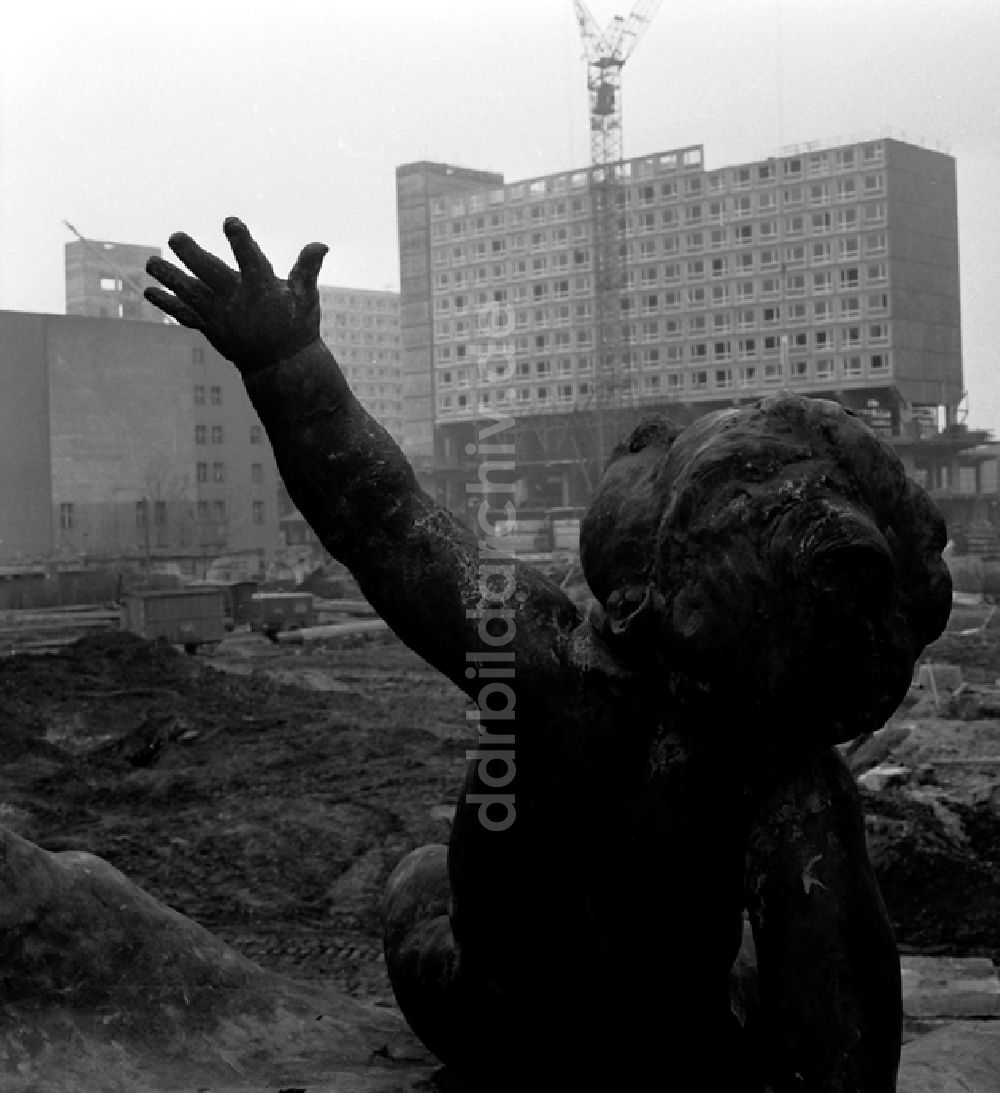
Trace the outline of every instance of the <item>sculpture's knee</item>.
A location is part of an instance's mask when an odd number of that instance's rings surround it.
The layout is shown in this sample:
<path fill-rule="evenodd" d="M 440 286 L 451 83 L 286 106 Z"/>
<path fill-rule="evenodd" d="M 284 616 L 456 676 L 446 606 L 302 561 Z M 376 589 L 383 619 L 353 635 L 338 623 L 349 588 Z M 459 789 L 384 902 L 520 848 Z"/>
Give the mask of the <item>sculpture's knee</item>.
<path fill-rule="evenodd" d="M 447 873 L 447 848 L 441 845 L 430 845 L 415 850 L 400 862 L 389 878 L 384 903 L 384 948 L 387 971 L 398 1004 L 413 1031 L 437 1057 L 446 1062 L 456 1061 L 462 1041 L 463 1007 L 460 995 L 458 960 L 449 918 L 450 892 Z"/>
<path fill-rule="evenodd" d="M 449 913 L 450 891 L 447 870 L 447 847 L 441 844 L 429 844 L 413 851 L 400 861 L 388 879 L 383 905 L 386 950 L 397 947 L 418 924 L 431 918 Z"/>

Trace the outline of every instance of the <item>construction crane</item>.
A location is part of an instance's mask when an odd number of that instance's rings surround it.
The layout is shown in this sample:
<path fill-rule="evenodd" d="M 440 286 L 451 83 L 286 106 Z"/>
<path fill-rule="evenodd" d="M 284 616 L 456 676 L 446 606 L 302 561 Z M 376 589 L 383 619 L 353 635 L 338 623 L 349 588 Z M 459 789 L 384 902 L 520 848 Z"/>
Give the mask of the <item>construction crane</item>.
<path fill-rule="evenodd" d="M 628 18 L 615 15 L 605 31 L 601 32 L 583 0 L 572 0 L 584 45 L 588 71 L 587 83 L 590 101 L 591 160 L 595 168 L 619 164 L 623 157 L 621 91 L 621 70 L 655 15 L 662 0 L 638 0 Z"/>
<path fill-rule="evenodd" d="M 661 0 L 638 0 L 627 19 L 616 15 L 602 34 L 583 0 L 572 0 L 584 45 L 589 99 L 591 159 L 591 182 L 596 318 L 596 361 L 594 390 L 585 403 L 595 410 L 596 471 L 598 475 L 608 455 L 608 430 L 632 405 L 632 379 L 624 364 L 629 350 L 630 303 L 627 291 L 627 254 L 624 185 L 621 86 L 622 70 L 659 7 Z"/>

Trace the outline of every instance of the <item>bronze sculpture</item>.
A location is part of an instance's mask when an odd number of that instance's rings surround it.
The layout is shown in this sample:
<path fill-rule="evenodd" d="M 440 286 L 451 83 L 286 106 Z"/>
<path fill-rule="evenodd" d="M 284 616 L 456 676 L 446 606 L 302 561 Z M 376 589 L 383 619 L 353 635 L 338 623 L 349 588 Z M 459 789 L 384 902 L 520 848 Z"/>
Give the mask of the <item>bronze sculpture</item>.
<path fill-rule="evenodd" d="M 326 247 L 308 244 L 285 281 L 279 280 L 242 222 L 230 217 L 224 227 L 238 263 L 238 273 L 180 233 L 169 244 L 194 277 L 155 257 L 147 270 L 169 290 L 147 289 L 148 298 L 236 363 L 271 442 L 286 488 L 329 552 L 350 568 L 367 598 L 400 638 L 473 698 L 478 733 L 448 846 L 417 849 L 394 871 L 386 898 L 386 961 L 400 1007 L 419 1037 L 474 1088 L 629 1088 L 659 1069 L 663 1088 L 892 1091 L 900 1048 L 899 968 L 892 931 L 869 864 L 855 786 L 832 746 L 880 726 L 905 694 L 917 655 L 945 625 L 951 602 L 943 519 L 886 445 L 838 404 L 779 394 L 754 406 L 711 413 L 677 436 L 662 420 L 649 420 L 615 451 L 582 528 L 580 560 L 601 609 L 588 619 L 543 574 L 478 546 L 475 535 L 421 491 L 400 449 L 355 399 L 319 335 L 318 274 Z M 760 989 L 760 1021 L 743 1029 L 733 1013 L 730 981 L 746 909 L 752 922 Z"/>

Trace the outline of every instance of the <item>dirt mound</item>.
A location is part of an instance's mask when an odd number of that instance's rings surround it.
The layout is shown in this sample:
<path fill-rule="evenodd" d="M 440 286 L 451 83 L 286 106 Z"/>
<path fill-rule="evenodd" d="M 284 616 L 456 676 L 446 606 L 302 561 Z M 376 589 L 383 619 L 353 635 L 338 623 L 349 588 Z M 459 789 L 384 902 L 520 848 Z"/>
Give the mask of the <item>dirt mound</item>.
<path fill-rule="evenodd" d="M 942 951 L 955 955 L 983 955 L 1000 958 L 1000 816 L 988 804 L 970 805 L 929 794 L 922 799 L 913 792 L 902 789 L 882 790 L 878 794 L 862 790 L 870 854 L 899 944 L 917 949 Z"/>

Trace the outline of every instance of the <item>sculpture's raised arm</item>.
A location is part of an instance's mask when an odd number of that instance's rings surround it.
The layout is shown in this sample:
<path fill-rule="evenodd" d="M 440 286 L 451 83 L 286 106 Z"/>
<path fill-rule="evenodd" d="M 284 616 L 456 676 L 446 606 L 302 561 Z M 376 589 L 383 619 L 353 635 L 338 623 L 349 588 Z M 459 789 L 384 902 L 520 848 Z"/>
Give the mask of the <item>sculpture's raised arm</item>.
<path fill-rule="evenodd" d="M 304 247 L 286 281 L 279 279 L 242 221 L 229 217 L 223 226 L 238 265 L 238 273 L 181 232 L 171 237 L 169 246 L 194 276 L 163 260 L 151 258 L 146 269 L 168 290 L 147 289 L 146 298 L 184 325 L 202 331 L 212 345 L 239 368 L 252 402 L 268 434 L 286 489 L 327 550 L 351 570 L 367 598 L 402 640 L 467 692 L 480 692 L 482 682 L 470 682 L 476 653 L 501 649 L 514 656 L 521 685 L 538 672 L 551 672 L 558 659 L 552 656 L 577 622 L 576 609 L 563 593 L 534 569 L 483 554 L 475 535 L 421 490 L 409 465 L 393 438 L 361 407 L 320 335 L 320 308 L 316 281 L 327 247 L 315 242 Z"/>

